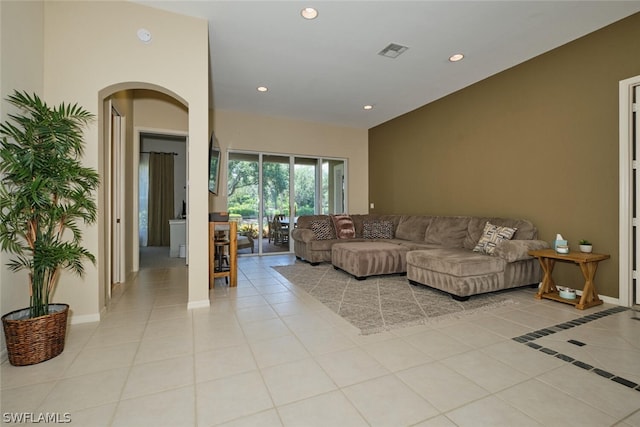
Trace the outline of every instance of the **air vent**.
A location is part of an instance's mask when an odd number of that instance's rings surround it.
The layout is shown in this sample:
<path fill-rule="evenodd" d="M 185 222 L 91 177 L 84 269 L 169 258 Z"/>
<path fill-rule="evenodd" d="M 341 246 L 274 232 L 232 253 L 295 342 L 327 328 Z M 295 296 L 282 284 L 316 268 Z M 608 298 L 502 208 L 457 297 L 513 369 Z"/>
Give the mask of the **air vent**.
<path fill-rule="evenodd" d="M 379 52 L 378 54 L 389 58 L 397 58 L 397 57 L 408 49 L 408 47 L 393 43 L 391 43 Z"/>

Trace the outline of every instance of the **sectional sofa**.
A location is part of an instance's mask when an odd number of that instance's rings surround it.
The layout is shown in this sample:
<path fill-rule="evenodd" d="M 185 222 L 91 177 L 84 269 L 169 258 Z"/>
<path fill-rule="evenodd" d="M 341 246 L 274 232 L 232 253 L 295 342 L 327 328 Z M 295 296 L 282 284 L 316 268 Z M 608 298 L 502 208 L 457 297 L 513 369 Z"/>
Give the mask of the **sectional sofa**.
<path fill-rule="evenodd" d="M 530 221 L 522 219 L 458 216 L 346 214 L 340 215 L 312 215 L 299 217 L 292 233 L 295 256 L 314 265 L 327 261 L 360 279 L 379 274 L 406 273 L 408 280 L 414 284 L 426 285 L 447 292 L 457 299 L 463 300 L 472 295 L 539 283 L 543 274 L 538 261 L 527 254 L 529 250 L 549 247 L 549 243 L 537 239 L 537 229 Z"/>

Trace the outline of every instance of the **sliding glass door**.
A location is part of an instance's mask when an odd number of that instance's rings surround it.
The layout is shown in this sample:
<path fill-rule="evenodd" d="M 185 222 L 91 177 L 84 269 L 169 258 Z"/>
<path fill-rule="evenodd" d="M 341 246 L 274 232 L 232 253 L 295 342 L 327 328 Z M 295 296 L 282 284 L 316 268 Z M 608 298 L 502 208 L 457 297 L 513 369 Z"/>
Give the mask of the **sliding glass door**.
<path fill-rule="evenodd" d="M 289 241 L 290 231 L 289 226 L 293 224 L 290 220 L 290 157 L 278 155 L 262 155 L 262 195 L 263 217 L 267 224 L 267 240 L 268 245 L 262 245 L 263 251 L 271 253 L 282 252 L 289 252 Z"/>
<path fill-rule="evenodd" d="M 263 254 L 289 252 L 293 250 L 293 245 L 290 239 L 291 231 L 295 226 L 297 217 L 301 215 L 341 213 L 346 211 L 345 173 L 346 161 L 342 159 L 328 159 L 313 157 L 303 157 L 284 154 L 228 152 L 228 210 L 231 216 L 239 220 L 239 232 L 251 236 L 254 241 L 254 250 L 242 249 L 239 254 Z"/>

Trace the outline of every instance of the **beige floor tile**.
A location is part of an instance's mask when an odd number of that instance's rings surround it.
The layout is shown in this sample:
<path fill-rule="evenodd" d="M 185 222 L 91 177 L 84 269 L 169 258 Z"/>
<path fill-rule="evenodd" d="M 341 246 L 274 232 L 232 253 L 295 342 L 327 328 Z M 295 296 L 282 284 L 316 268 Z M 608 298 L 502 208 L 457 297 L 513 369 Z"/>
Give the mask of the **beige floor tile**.
<path fill-rule="evenodd" d="M 470 404 L 447 413 L 446 416 L 459 427 L 513 427 L 511 426 L 525 427 L 544 426 L 527 415 L 494 396 L 489 396 L 480 400 L 470 403 Z M 545 427 L 557 426 L 559 427 L 563 424 L 550 424 Z"/>
<path fill-rule="evenodd" d="M 49 394 L 42 404 L 38 409 L 44 412 L 71 412 L 117 402 L 119 398 L 129 372 L 129 367 L 125 368 L 120 368 L 59 380 Z"/>
<path fill-rule="evenodd" d="M 198 384 L 196 385 L 197 405 L 197 419 L 198 425 L 208 426 L 222 423 L 251 415 L 273 408 L 273 402 L 258 370 L 246 373 Z"/>
<path fill-rule="evenodd" d="M 270 266 L 292 264 L 295 257 L 288 255 L 240 257 L 239 287 L 231 288 L 219 279 L 210 294 L 210 307 L 187 311 L 187 268 L 170 262 L 155 262 L 155 269 L 143 269 L 112 292 L 113 298 L 100 322 L 70 325 L 65 351 L 54 359 L 29 367 L 0 366 L 3 411 L 71 413 L 73 425 L 92 426 L 150 425 L 205 426 L 333 426 L 386 425 L 443 426 L 611 425 L 630 427 L 640 425 L 638 392 L 514 341 L 513 337 L 612 307 L 610 303 L 584 312 L 556 302 L 535 300 L 533 289 L 515 289 L 508 294 L 516 303 L 473 315 L 379 333 L 366 335 L 304 291 L 285 280 Z M 535 340 L 540 344 L 640 384 L 640 329 L 636 311 L 628 311 L 605 317 Z M 587 343 L 582 348 L 568 342 L 569 338 Z"/>
<path fill-rule="evenodd" d="M 450 368 L 471 380 L 488 391 L 494 393 L 526 380 L 528 376 L 489 356 L 483 353 L 479 350 L 475 350 L 470 352 L 465 353 L 441 360 L 441 362 Z"/>
<path fill-rule="evenodd" d="M 277 318 L 278 316 L 276 312 L 268 305 L 263 306 L 251 307 L 236 310 L 236 317 L 239 323 L 244 325 L 250 323 L 271 319 Z"/>
<path fill-rule="evenodd" d="M 434 360 L 438 360 L 469 351 L 474 348 L 453 338 L 438 330 L 428 330 L 403 337 L 404 340 L 427 355 Z"/>
<path fill-rule="evenodd" d="M 393 375 L 385 376 L 343 388 L 345 395 L 372 426 L 405 426 L 414 424 L 439 414 L 438 410 L 412 390 L 405 384 Z"/>
<path fill-rule="evenodd" d="M 289 403 L 310 397 L 336 389 L 336 385 L 318 364 L 315 360 L 310 358 L 286 363 L 262 369 L 261 372 L 268 389 L 276 406 Z"/>
<path fill-rule="evenodd" d="M 147 426 L 159 427 L 164 426 L 170 427 L 195 425 L 194 385 L 182 388 L 171 390 L 135 398 L 131 399 L 121 400 L 116 411 L 112 425 L 114 427 Z"/>
<path fill-rule="evenodd" d="M 419 423 L 416 424 L 412 427 L 457 427 L 454 423 L 444 415 L 438 416 Z"/>
<path fill-rule="evenodd" d="M 583 402 L 564 393 L 557 389 L 538 380 L 533 379 L 497 393 L 497 396 L 545 426 L 555 425 L 583 427 L 592 426 L 607 426 L 615 424 L 614 418 Z"/>
<path fill-rule="evenodd" d="M 280 318 L 276 317 L 277 318 L 266 319 L 249 323 L 243 324 L 242 328 L 248 340 L 262 340 L 279 337 L 287 335 L 291 335 L 292 331 L 288 327 Z"/>
<path fill-rule="evenodd" d="M 318 362 L 338 386 L 342 387 L 365 381 L 374 378 L 389 374 L 391 372 L 383 366 L 374 358 L 365 351 L 360 348 L 350 348 L 350 349 L 334 352 L 315 357 Z"/>
<path fill-rule="evenodd" d="M 363 418 L 355 408 L 340 391 L 335 391 L 324 394 L 283 406 L 278 409 L 284 426 L 297 427 L 303 426 L 308 427 L 351 427 L 366 426 L 370 425 Z"/>
<path fill-rule="evenodd" d="M 193 332 L 193 323 L 190 316 L 184 316 L 186 317 L 171 319 L 158 319 L 154 321 L 149 321 L 143 335 L 143 341 L 147 340 L 162 339 L 168 339 L 174 337 L 182 337 L 186 335 L 191 335 Z"/>
<path fill-rule="evenodd" d="M 477 348 L 481 348 L 496 343 L 504 341 L 505 338 L 482 327 L 472 323 L 464 321 L 459 323 L 440 328 L 438 330 L 450 337 L 456 339 L 465 344 Z"/>
<path fill-rule="evenodd" d="M 433 362 L 422 365 L 399 372 L 396 375 L 441 412 L 446 412 L 488 395 L 488 392 L 465 377 L 450 369 L 446 366 L 438 362 Z"/>
<path fill-rule="evenodd" d="M 190 355 L 181 357 L 134 365 L 131 369 L 121 398 L 127 399 L 183 387 L 194 384 L 194 366 L 193 357 Z"/>
<path fill-rule="evenodd" d="M 203 382 L 251 371 L 257 369 L 257 365 L 250 347 L 246 343 L 238 346 L 231 346 L 204 352 L 199 352 L 195 354 L 195 374 L 196 382 Z"/>
<path fill-rule="evenodd" d="M 79 353 L 74 361 L 65 372 L 64 377 L 70 377 L 122 367 L 126 367 L 132 365 L 139 345 L 137 341 L 112 346 L 102 347 L 85 348 Z"/>
<path fill-rule="evenodd" d="M 306 332 L 299 332 L 295 334 L 309 352 L 314 355 L 318 355 L 337 351 L 355 347 L 355 343 L 336 328 L 334 327 L 328 329 L 323 329 Z"/>
<path fill-rule="evenodd" d="M 138 343 L 142 337 L 147 324 L 139 322 L 128 325 L 123 325 L 119 327 L 103 327 L 101 324 L 95 331 L 84 348 L 99 347 L 111 346 L 121 344 L 132 342 Z"/>
<path fill-rule="evenodd" d="M 326 329 L 330 329 L 333 327 L 330 323 L 314 312 L 307 308 L 306 312 L 290 315 L 281 315 L 281 318 L 294 333 L 299 334 Z"/>
<path fill-rule="evenodd" d="M 18 387 L 2 389 L 0 398 L 1 408 L 3 413 L 17 413 L 30 412 L 39 406 L 54 387 L 57 381 L 49 381 L 40 383 Z"/>
<path fill-rule="evenodd" d="M 393 339 L 365 345 L 361 347 L 366 351 L 385 367 L 392 372 L 402 370 L 431 361 L 432 359 L 422 352 L 400 338 Z"/>
<path fill-rule="evenodd" d="M 240 418 L 223 424 L 218 425 L 222 427 L 257 427 L 255 426 L 264 427 L 282 427 L 282 423 L 277 411 L 274 408 L 269 410 L 265 411 L 245 417 Z"/>
<path fill-rule="evenodd" d="M 507 365 L 531 377 L 550 371 L 566 364 L 567 363 L 560 359 L 550 356 L 540 351 L 514 341 L 507 341 L 481 348 L 482 352 Z"/>
<path fill-rule="evenodd" d="M 194 347 L 192 334 L 175 336 L 168 338 L 159 338 L 144 340 L 140 343 L 134 362 L 136 364 L 178 357 L 193 353 Z"/>
<path fill-rule="evenodd" d="M 624 418 L 640 409 L 640 395 L 637 391 L 579 368 L 565 363 L 564 366 L 539 376 L 538 380 L 550 385 L 591 406 L 618 419 Z"/>
<path fill-rule="evenodd" d="M 70 414 L 71 420 L 70 426 L 95 427 L 110 427 L 118 404 L 116 403 L 112 403 L 110 404 L 104 405 L 83 410 L 77 410 Z"/>
<path fill-rule="evenodd" d="M 302 359 L 310 356 L 309 353 L 294 335 L 288 335 L 280 337 L 252 342 L 250 344 L 258 365 L 261 368 Z"/>

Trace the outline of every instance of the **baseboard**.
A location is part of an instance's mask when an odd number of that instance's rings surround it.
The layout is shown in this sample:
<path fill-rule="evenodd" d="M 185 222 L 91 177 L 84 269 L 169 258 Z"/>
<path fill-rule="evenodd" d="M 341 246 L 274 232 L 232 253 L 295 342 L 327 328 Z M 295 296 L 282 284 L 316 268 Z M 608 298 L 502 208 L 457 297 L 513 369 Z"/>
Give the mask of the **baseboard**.
<path fill-rule="evenodd" d="M 209 299 L 204 299 L 206 300 L 195 301 L 191 301 L 189 302 L 187 307 L 189 310 L 193 309 L 206 308 L 210 307 L 210 303 Z"/>
<path fill-rule="evenodd" d="M 97 313 L 96 314 L 84 315 L 79 315 L 71 314 L 70 319 L 69 317 L 69 322 L 71 325 L 78 324 L 97 322 L 101 321 L 100 320 L 100 315 L 101 314 Z"/>
<path fill-rule="evenodd" d="M 8 353 L 6 349 L 6 347 L 4 347 L 0 352 L 0 363 L 2 363 L 2 364 L 8 361 Z"/>

